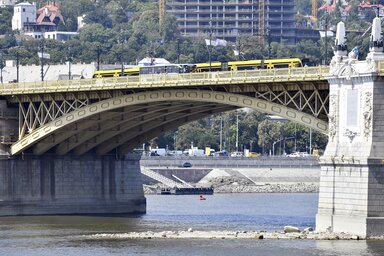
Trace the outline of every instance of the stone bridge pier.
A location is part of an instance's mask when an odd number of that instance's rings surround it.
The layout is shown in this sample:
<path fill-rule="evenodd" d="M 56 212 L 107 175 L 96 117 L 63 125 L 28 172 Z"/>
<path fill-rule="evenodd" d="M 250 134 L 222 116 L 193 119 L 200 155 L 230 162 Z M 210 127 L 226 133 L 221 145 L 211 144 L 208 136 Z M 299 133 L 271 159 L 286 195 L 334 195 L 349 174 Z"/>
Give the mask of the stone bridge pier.
<path fill-rule="evenodd" d="M 381 36 L 381 24 L 379 18 L 375 18 L 372 28 L 371 44 L 370 51 L 365 61 L 358 61 L 356 48 L 347 55 L 345 40 L 345 32 L 344 25 L 341 21 L 337 27 L 336 42 L 334 56 L 331 62 L 330 74 L 327 78 L 330 84 L 329 129 L 329 141 L 324 155 L 321 159 L 321 171 L 319 201 L 318 213 L 316 219 L 316 230 L 321 231 L 346 232 L 363 236 L 379 236 L 384 234 L 384 78 L 378 75 L 378 61 L 384 60 L 383 43 Z"/>
<path fill-rule="evenodd" d="M 109 214 L 146 213 L 146 200 L 143 193 L 142 183 L 139 162 L 140 156 L 132 154 L 116 159 L 115 155 L 98 156 L 94 155 L 75 156 L 71 155 L 59 156 L 46 154 L 42 156 L 22 155 L 12 158 L 4 157 L 0 159 L 0 216 L 15 215 L 73 214 Z"/>

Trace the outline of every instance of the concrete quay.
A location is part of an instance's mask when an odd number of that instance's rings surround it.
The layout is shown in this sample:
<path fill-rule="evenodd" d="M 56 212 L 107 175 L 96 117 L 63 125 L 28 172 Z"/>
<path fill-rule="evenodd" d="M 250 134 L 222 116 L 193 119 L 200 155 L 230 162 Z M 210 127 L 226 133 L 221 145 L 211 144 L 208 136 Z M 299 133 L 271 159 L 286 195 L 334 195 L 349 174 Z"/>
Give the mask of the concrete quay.
<path fill-rule="evenodd" d="M 224 159 L 224 161 L 217 161 L 217 158 L 191 158 L 181 160 L 191 162 L 194 166 L 190 168 L 175 167 L 180 159 L 177 158 L 149 160 L 145 159 L 141 159 L 141 165 L 153 164 L 157 166 L 145 166 L 148 168 L 170 179 L 174 179 L 173 175 L 197 187 L 202 187 L 213 186 L 215 189 L 215 193 L 287 193 L 310 192 L 318 192 L 320 176 L 320 168 L 315 158 L 305 159 L 273 158 L 249 159 Z M 143 183 L 147 185 L 160 185 L 155 181 L 143 175 Z M 145 188 L 145 193 L 154 193 L 150 189 Z M 215 166 L 210 168 L 209 166 Z"/>

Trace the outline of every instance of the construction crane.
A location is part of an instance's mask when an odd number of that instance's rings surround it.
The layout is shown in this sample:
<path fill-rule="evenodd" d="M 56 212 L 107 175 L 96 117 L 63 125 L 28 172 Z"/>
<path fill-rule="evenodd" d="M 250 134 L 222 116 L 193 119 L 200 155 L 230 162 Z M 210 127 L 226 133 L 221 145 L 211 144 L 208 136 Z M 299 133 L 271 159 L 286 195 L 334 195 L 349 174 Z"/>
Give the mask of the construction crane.
<path fill-rule="evenodd" d="M 161 35 L 163 33 L 164 25 L 165 9 L 166 0 L 159 0 L 159 31 Z"/>
<path fill-rule="evenodd" d="M 314 28 L 317 29 L 317 23 L 318 13 L 317 0 L 312 0 L 312 10 L 311 15 L 313 19 L 314 24 Z"/>

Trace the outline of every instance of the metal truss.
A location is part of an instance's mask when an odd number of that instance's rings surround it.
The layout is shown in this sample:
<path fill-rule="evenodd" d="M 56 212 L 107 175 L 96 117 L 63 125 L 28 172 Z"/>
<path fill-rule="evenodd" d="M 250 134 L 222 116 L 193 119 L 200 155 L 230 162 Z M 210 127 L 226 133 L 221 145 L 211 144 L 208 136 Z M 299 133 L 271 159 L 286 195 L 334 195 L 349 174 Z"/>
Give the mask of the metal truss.
<path fill-rule="evenodd" d="M 267 85 L 269 89 L 268 91 L 255 91 L 255 97 L 270 102 L 285 106 L 302 112 L 310 114 L 324 121 L 328 121 L 329 105 L 329 94 L 328 90 L 326 91 L 317 89 L 315 85 L 311 90 L 305 90 L 298 84 L 296 90 L 287 89 L 287 87 L 282 87 L 283 90 L 276 90 Z"/>
<path fill-rule="evenodd" d="M 75 98 L 70 100 L 62 99 L 57 101 L 54 97 L 50 97 L 50 100 L 45 100 L 41 99 L 40 101 L 33 100 L 27 96 L 28 100 L 27 101 L 23 100 L 23 102 L 19 101 L 19 139 L 24 137 L 27 134 L 49 122 L 56 120 L 57 118 L 75 110 L 79 109 L 89 104 L 89 98 L 81 99 Z"/>

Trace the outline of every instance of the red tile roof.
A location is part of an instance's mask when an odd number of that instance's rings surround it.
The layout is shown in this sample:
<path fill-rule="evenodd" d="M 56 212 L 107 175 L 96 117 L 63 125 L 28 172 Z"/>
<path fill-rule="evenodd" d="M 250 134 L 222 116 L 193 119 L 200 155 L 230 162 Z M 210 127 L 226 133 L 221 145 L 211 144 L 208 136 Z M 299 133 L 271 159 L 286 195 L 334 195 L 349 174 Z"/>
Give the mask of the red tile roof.
<path fill-rule="evenodd" d="M 43 7 L 38 9 L 37 12 L 38 17 L 36 21 L 37 25 L 38 24 L 45 22 L 51 22 L 56 24 L 57 25 L 58 25 L 60 21 L 64 23 L 65 24 L 63 16 L 62 16 L 58 6 L 57 6 L 53 4 L 49 4 L 44 6 Z"/>

